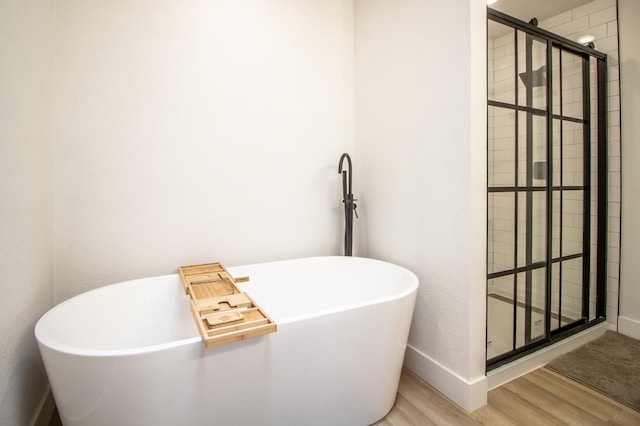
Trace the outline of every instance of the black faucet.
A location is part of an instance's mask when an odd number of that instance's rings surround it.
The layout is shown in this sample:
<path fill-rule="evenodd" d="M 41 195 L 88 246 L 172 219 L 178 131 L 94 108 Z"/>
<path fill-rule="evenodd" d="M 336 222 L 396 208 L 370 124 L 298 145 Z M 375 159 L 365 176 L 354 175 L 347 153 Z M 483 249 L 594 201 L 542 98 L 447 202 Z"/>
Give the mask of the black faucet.
<path fill-rule="evenodd" d="M 357 201 L 354 197 L 352 191 L 352 163 L 349 154 L 345 153 L 341 156 L 339 163 L 339 168 L 338 173 L 342 175 L 343 197 L 345 216 L 345 237 L 344 235 L 345 256 L 352 256 L 353 220 L 353 214 L 355 214 L 357 219 L 358 217 L 356 210 L 357 206 L 354 202 Z M 348 176 L 347 171 L 343 170 L 343 163 L 346 158 L 348 165 Z"/>

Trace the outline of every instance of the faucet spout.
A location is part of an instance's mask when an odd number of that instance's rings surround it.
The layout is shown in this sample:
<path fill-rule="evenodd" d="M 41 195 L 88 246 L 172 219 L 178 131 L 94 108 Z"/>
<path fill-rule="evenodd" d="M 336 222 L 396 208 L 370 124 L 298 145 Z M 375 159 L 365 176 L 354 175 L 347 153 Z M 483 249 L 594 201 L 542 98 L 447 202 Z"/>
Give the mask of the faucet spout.
<path fill-rule="evenodd" d="M 339 168 L 338 173 L 343 175 L 343 183 L 348 180 L 348 188 L 343 188 L 343 193 L 352 193 L 352 164 L 350 156 L 348 153 L 343 153 L 340 159 L 339 164 Z M 343 163 L 346 158 L 348 165 L 348 178 L 347 180 L 343 168 Z"/>

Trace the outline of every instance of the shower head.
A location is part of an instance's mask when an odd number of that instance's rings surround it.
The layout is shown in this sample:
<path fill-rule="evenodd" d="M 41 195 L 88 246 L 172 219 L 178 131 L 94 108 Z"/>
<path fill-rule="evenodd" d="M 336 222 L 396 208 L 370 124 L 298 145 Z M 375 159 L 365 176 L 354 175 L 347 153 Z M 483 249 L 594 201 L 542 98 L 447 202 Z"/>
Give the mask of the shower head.
<path fill-rule="evenodd" d="M 536 70 L 532 70 L 531 73 L 524 72 L 519 74 L 520 77 L 525 87 L 540 87 L 546 85 L 546 64 Z"/>

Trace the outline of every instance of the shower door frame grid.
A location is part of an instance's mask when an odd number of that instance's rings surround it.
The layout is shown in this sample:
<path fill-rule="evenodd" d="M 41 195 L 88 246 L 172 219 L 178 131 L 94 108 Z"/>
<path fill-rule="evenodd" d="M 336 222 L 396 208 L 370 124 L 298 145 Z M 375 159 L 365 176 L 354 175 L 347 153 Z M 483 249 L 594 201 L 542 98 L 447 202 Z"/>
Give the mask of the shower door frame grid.
<path fill-rule="evenodd" d="M 487 196 L 491 193 L 514 193 L 514 268 L 487 274 L 487 283 L 493 278 L 514 275 L 512 350 L 486 360 L 487 371 L 563 339 L 605 320 L 606 308 L 606 243 L 607 221 L 607 131 L 606 108 L 606 55 L 602 53 L 487 7 L 487 19 L 510 27 L 514 29 L 515 83 L 514 104 L 486 99 L 488 107 L 511 109 L 515 115 L 514 187 L 488 187 Z M 529 198 L 535 191 L 546 191 L 545 261 L 532 262 L 528 257 L 524 266 L 518 267 L 518 193 L 525 192 Z M 518 158 L 519 112 L 526 112 L 528 128 L 532 115 L 546 118 L 546 181 L 544 186 L 532 185 L 530 165 L 527 160 L 526 186 L 522 187 L 518 180 Z M 551 330 L 552 304 L 552 265 L 577 258 L 582 258 L 582 318 L 564 326 L 561 325 L 562 315 L 561 290 L 559 290 L 558 315 L 559 327 Z M 526 105 L 519 105 L 517 77 L 518 73 L 518 33 L 526 34 L 526 50 L 533 39 L 546 42 L 546 109 L 534 108 L 531 104 L 531 87 L 527 85 Z M 543 337 L 531 340 L 531 294 L 530 275 L 527 279 L 525 306 L 525 344 L 517 347 L 518 277 L 520 273 L 531 274 L 533 270 L 545 268 L 545 308 Z M 591 121 L 590 76 L 591 58 L 596 59 L 597 91 L 597 174 L 595 308 L 594 319 L 589 321 L 591 248 L 591 192 Z M 582 252 L 563 256 L 562 247 L 562 199 L 564 191 L 583 191 L 583 221 Z M 583 125 L 583 185 L 564 186 L 562 179 L 563 124 L 567 121 Z M 562 68 L 562 55 L 565 50 L 582 58 L 583 115 L 581 119 L 563 115 Z M 552 223 L 553 197 L 556 190 L 560 195 L 559 255 L 553 259 Z M 553 186 L 552 162 L 554 120 L 559 121 L 560 177 L 559 186 Z M 553 49 L 558 49 L 559 69 L 559 114 L 553 110 Z M 527 208 L 527 246 L 531 241 L 531 209 Z M 531 72 L 531 52 L 527 51 L 526 63 L 527 72 Z M 527 151 L 532 150 L 531 135 L 527 129 Z M 562 285 L 562 267 L 559 271 L 560 289 Z M 527 159 L 533 158 L 528 151 Z"/>

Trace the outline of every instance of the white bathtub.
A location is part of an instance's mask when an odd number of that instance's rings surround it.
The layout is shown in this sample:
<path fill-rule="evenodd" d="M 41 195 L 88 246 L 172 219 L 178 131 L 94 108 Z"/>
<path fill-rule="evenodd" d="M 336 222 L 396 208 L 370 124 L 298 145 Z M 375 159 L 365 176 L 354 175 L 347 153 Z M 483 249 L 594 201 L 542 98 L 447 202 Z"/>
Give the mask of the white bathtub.
<path fill-rule="evenodd" d="M 58 409 L 64 425 L 368 425 L 384 417 L 394 404 L 418 285 L 416 276 L 404 268 L 376 260 L 348 257 L 317 257 L 230 268 L 229 272 L 236 277 L 248 275 L 251 281 L 239 285 L 276 321 L 278 329 L 275 333 L 211 348 L 203 347 L 177 274 L 131 281 L 106 286 L 77 296 L 56 306 L 38 321 L 35 332 Z"/>

